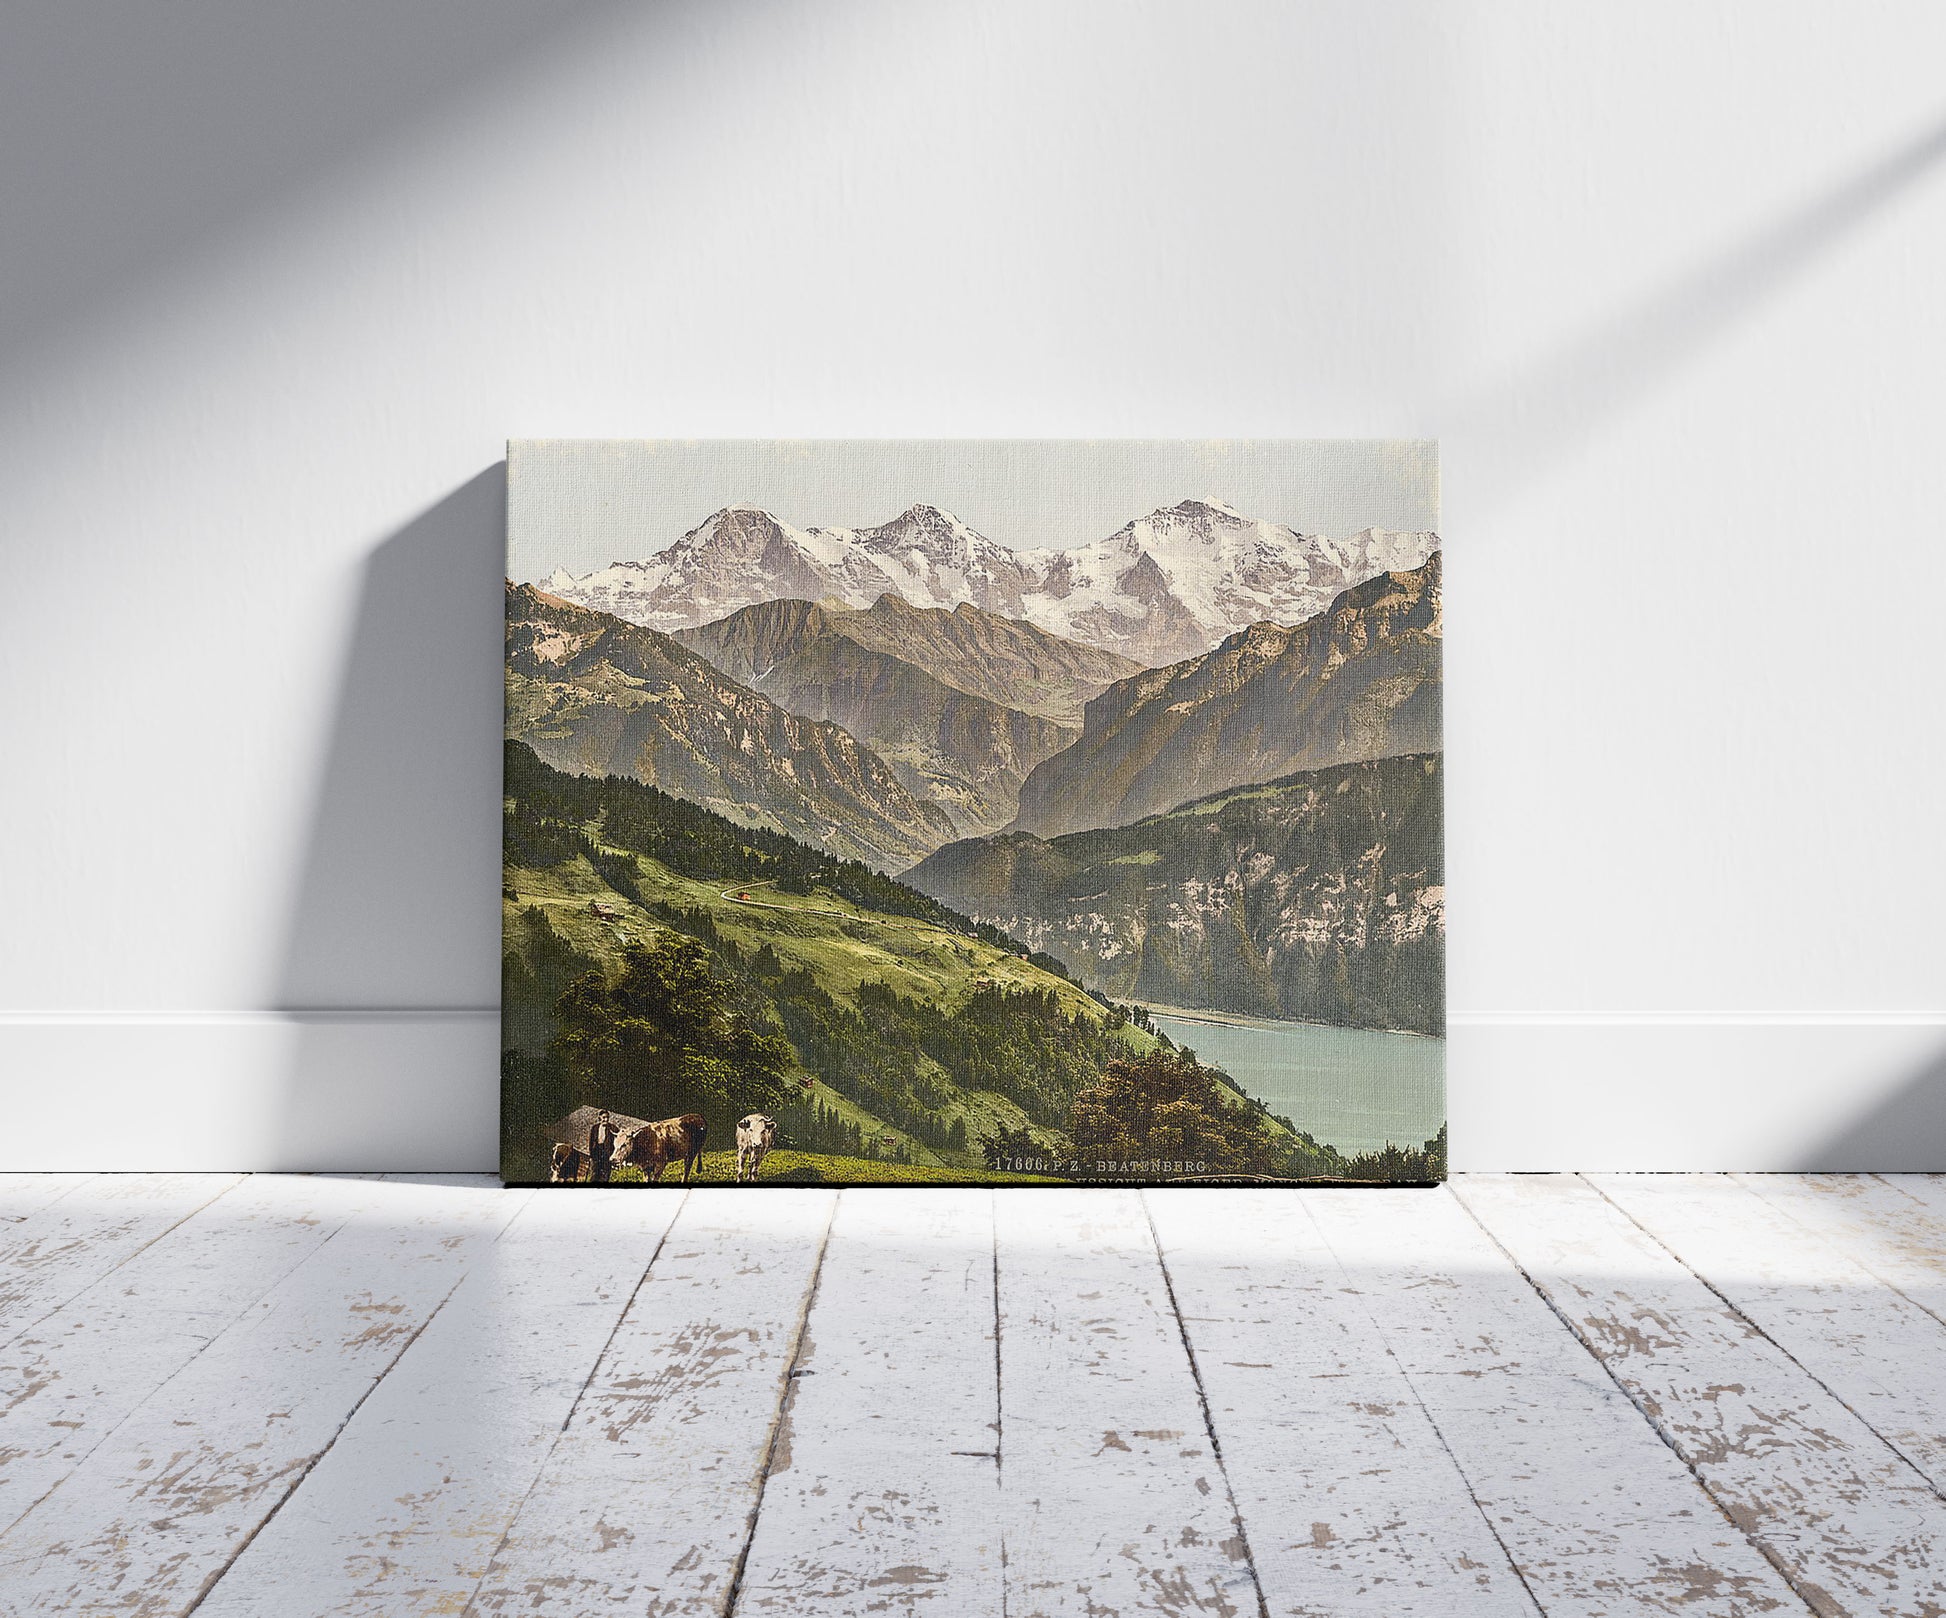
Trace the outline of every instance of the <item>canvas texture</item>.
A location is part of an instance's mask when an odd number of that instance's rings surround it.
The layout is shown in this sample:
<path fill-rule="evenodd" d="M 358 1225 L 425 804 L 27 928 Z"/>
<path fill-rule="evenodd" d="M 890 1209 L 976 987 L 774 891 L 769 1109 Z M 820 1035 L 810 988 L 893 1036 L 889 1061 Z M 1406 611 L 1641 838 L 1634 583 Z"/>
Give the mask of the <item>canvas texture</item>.
<path fill-rule="evenodd" d="M 509 446 L 503 905 L 503 1177 L 572 1185 L 1429 1183 L 1445 1177 L 1442 631 L 1436 449 L 1428 442 L 520 441 Z"/>

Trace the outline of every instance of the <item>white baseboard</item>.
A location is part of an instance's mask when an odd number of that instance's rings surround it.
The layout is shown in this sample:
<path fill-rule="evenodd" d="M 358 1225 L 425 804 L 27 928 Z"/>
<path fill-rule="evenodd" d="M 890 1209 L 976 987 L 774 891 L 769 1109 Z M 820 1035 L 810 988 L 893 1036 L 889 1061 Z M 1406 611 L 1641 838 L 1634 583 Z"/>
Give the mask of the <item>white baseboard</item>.
<path fill-rule="evenodd" d="M 406 1011 L 111 1013 L 0 1013 L 0 1170 L 493 1170 L 497 1151 L 497 1016 L 490 1008 Z M 1946 1016 L 1931 1013 L 1615 1014 L 1474 1013 L 1455 1016 L 1448 1050 L 1452 1159 L 1455 1170 L 1831 1170 L 1946 1171 Z"/>
<path fill-rule="evenodd" d="M 497 1167 L 498 1014 L 492 1010 L 0 1014 L 0 1170 L 361 1170 L 486 1171 Z"/>
<path fill-rule="evenodd" d="M 1448 1096 L 1453 1168 L 1463 1171 L 1946 1171 L 1946 1018 L 1930 1013 L 1678 1014 L 1570 1017 L 1516 1013 L 1455 1016 L 1449 1043 Z"/>

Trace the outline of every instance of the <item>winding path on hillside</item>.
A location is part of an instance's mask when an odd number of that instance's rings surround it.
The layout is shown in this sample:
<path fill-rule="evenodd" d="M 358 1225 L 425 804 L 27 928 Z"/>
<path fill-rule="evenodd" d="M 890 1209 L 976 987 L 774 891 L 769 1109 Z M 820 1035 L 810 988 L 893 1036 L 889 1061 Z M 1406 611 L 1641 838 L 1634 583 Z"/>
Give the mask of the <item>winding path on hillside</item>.
<path fill-rule="evenodd" d="M 720 897 L 730 902 L 756 908 L 767 908 L 781 913 L 820 915 L 842 920 L 886 927 L 941 933 L 950 938 L 960 938 L 964 936 L 937 924 L 915 919 L 896 921 L 857 913 L 803 905 L 789 906 L 747 898 L 749 889 L 774 885 L 776 879 L 765 879 L 759 882 L 732 886 L 720 891 Z"/>
<path fill-rule="evenodd" d="M 731 886 L 720 891 L 720 897 L 730 902 L 757 908 L 764 908 L 786 913 L 799 913 L 830 916 L 840 919 L 865 922 L 878 925 L 888 925 L 878 918 L 860 915 L 854 913 L 807 906 L 790 906 L 748 898 L 748 891 L 753 888 L 774 886 L 776 879 L 765 879 L 758 882 Z"/>

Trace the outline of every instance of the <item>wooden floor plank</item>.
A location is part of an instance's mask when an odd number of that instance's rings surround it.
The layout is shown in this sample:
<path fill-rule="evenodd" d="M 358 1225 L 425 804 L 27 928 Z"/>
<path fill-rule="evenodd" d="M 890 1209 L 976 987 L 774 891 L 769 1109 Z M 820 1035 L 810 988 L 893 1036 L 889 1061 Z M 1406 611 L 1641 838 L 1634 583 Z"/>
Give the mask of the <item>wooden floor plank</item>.
<path fill-rule="evenodd" d="M 1874 1180 L 1902 1193 L 1930 1209 L 1935 1218 L 1946 1217 L 1946 1173 L 1882 1173 L 1869 1176 Z"/>
<path fill-rule="evenodd" d="M 1119 1190 L 1034 1190 L 997 1197 L 1002 1433 L 1001 1489 L 1009 1618 L 1115 1613 L 1255 1614 L 1261 1607 L 1234 1501 L 1214 1450 L 1188 1355 L 1139 1193 Z"/>
<path fill-rule="evenodd" d="M 1305 1203 L 1344 1269 L 1344 1283 L 1362 1304 L 1535 1598 L 1549 1618 L 1610 1618 L 1662 1612 L 1728 1618 L 1804 1611 L 1802 1600 L 1729 1519 L 1523 1276 L 1448 1191 L 1358 1191 L 1308 1196 Z"/>
<path fill-rule="evenodd" d="M 467 1611 L 500 1614 L 716 1614 L 723 1610 L 751 1530 L 790 1369 L 835 1205 L 835 1193 L 820 1190 L 711 1188 L 690 1193 L 646 1280 L 637 1292 Z"/>
<path fill-rule="evenodd" d="M 1932 1176 L 1465 1178 L 1450 1192 L 863 1192 L 711 1190 L 680 1198 L 621 1191 L 534 1197 L 469 1177 L 334 1179 L 0 1175 L 0 1305 L 18 1338 L 0 1357 L 0 1612 L 160 1615 L 651 1613 L 1277 1614 L 1277 1618 L 1686 1614 L 1939 1614 L 1946 1529 L 1946 1182 Z"/>
<path fill-rule="evenodd" d="M 738 1614 L 829 1615 L 928 1612 L 959 1618 L 998 1618 L 1002 1608 L 993 1198 L 988 1190 L 910 1190 L 846 1195 L 840 1202 L 735 1609 Z"/>
<path fill-rule="evenodd" d="M 336 1187 L 347 1218 L 340 1229 L 123 1422 L 44 1498 L 0 1538 L 0 1586 L 7 1588 L 10 1614 L 113 1613 L 149 1618 L 186 1612 L 284 1500 L 455 1285 L 467 1265 L 518 1209 L 525 1195 L 487 1186 L 318 1180 L 321 1191 Z"/>
<path fill-rule="evenodd" d="M 81 1462 L 121 1422 L 329 1237 L 350 1213 L 340 1183 L 308 1177 L 259 1175 L 212 1201 L 0 1349 L 0 1532 L 6 1529 Z"/>
<path fill-rule="evenodd" d="M 1527 1272 L 1740 1526 L 1769 1554 L 1815 1611 L 1904 1617 L 1946 1610 L 1946 1505 L 1918 1472 L 1803 1368 L 1590 1185 L 1570 1176 L 1467 1176 L 1457 1194 Z"/>
<path fill-rule="evenodd" d="M 1836 1245 L 1794 1221 L 1726 1175 L 1600 1175 L 1588 1180 L 1905 1457 L 1940 1492 L 1946 1495 L 1946 1325 L 1885 1283 Z"/>
<path fill-rule="evenodd" d="M 11 1342 L 16 1336 L 88 1288 L 196 1212 L 244 1181 L 235 1174 L 118 1174 L 91 1177 L 87 1183 L 40 1204 L 19 1221 L 0 1227 L 0 1346 Z"/>
<path fill-rule="evenodd" d="M 298 1491 L 225 1573 L 198 1611 L 198 1618 L 353 1618 L 458 1613 L 471 1597 L 679 1207 L 679 1197 L 620 1190 L 537 1195 L 472 1267 L 449 1300 L 366 1401 Z"/>
<path fill-rule="evenodd" d="M 1828 1174 L 1806 1175 L 1740 1174 L 1732 1178 L 1794 1222 L 1818 1234 L 1936 1318 L 1946 1321 L 1946 1191 L 1940 1176 Z"/>
<path fill-rule="evenodd" d="M 0 1174 L 0 1227 L 19 1223 L 40 1208 L 78 1189 L 97 1176 L 84 1172 L 57 1172 L 45 1173 L 8 1171 Z"/>
<path fill-rule="evenodd" d="M 1145 1192 L 1269 1612 L 1299 1618 L 1468 1618 L 1472 1615 L 1534 1615 L 1538 1610 L 1424 1410 L 1305 1208 L 1305 1198 L 1283 1190 L 1201 1190 Z"/>

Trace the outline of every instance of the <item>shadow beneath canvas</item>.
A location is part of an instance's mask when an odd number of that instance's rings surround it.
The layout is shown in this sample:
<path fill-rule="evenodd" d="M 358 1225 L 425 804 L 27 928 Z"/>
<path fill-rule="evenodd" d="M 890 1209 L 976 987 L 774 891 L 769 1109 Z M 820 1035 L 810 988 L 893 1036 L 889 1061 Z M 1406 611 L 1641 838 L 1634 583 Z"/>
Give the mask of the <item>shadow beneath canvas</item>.
<path fill-rule="evenodd" d="M 381 1178 L 391 1184 L 434 1186 L 470 1186 L 482 1183 L 498 1185 L 498 1176 L 467 1171 L 372 1171 L 335 1169 L 306 1171 L 309 1179 L 354 1181 Z"/>

